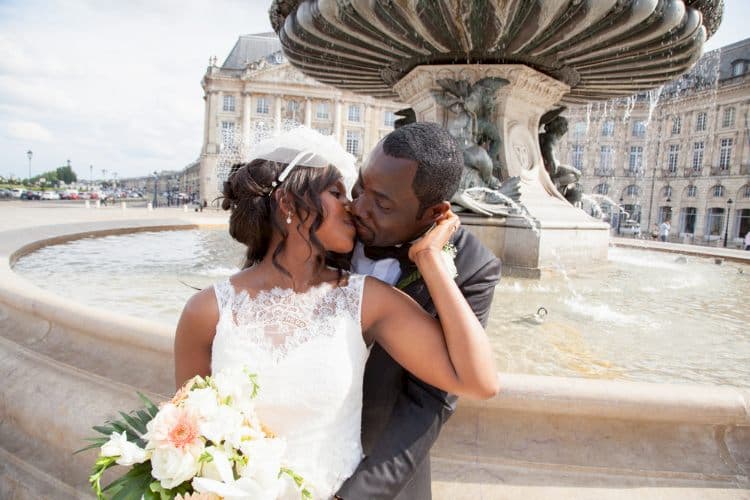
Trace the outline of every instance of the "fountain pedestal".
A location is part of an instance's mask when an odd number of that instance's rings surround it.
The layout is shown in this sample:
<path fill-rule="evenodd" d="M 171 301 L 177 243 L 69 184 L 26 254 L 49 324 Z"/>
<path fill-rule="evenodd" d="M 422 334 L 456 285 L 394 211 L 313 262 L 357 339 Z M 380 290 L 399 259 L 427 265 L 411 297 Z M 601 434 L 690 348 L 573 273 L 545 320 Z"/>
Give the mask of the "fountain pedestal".
<path fill-rule="evenodd" d="M 465 65 L 418 65 L 392 87 L 404 102 L 413 108 L 418 121 L 428 121 L 447 126 L 451 112 L 437 102 L 434 96 L 442 90 L 437 81 L 442 79 L 463 80 L 472 85 L 483 78 L 494 77 L 507 79 L 509 83 L 496 91 L 492 121 L 496 126 L 502 142 L 499 160 L 504 179 L 515 175 L 521 178 L 521 202 L 528 210 L 530 217 L 492 218 L 468 215 L 462 217 L 463 223 L 503 260 L 504 268 L 512 274 L 538 278 L 542 270 L 562 266 L 567 269 L 575 268 L 577 263 L 587 263 L 606 260 L 609 237 L 609 225 L 591 217 L 569 203 L 559 194 L 544 167 L 538 137 L 539 122 L 542 115 L 557 104 L 570 89 L 567 85 L 527 66 L 518 64 L 508 65 L 483 64 Z"/>

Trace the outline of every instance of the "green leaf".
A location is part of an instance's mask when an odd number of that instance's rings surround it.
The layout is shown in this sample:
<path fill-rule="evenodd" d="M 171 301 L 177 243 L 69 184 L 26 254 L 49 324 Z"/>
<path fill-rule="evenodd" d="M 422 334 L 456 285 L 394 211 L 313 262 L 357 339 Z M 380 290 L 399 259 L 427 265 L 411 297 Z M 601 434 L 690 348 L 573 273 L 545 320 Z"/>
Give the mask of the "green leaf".
<path fill-rule="evenodd" d="M 123 476 L 116 481 L 106 487 L 104 491 L 108 493 L 113 492 L 111 500 L 140 500 L 144 493 L 148 491 L 149 485 L 153 480 L 150 461 L 140 464 L 136 464 Z"/>
<path fill-rule="evenodd" d="M 155 417 L 158 412 L 158 407 L 146 396 L 142 392 L 137 392 L 139 397 L 144 404 L 151 417 Z"/>
<path fill-rule="evenodd" d="M 99 448 L 108 442 L 108 438 L 86 438 L 86 440 L 92 442 L 92 444 L 80 449 L 73 452 L 74 455 L 87 450 L 95 448 Z"/>
<path fill-rule="evenodd" d="M 304 481 L 303 477 L 298 474 L 291 469 L 282 467 L 277 477 L 281 477 L 282 474 L 285 474 L 291 477 L 297 486 L 300 491 L 300 493 L 305 500 L 312 500 L 313 498 L 311 493 L 308 489 L 304 487 Z"/>
<path fill-rule="evenodd" d="M 107 426 L 93 426 L 93 429 L 96 431 L 109 437 L 112 434 L 113 430 L 111 427 Z"/>
<path fill-rule="evenodd" d="M 397 283 L 396 287 L 401 290 L 403 290 L 408 286 L 420 279 L 421 279 L 421 274 L 419 270 L 415 270 L 407 276 L 402 279 Z"/>
<path fill-rule="evenodd" d="M 148 422 L 143 422 L 139 419 L 123 412 L 119 412 L 120 414 L 128 425 L 138 433 L 134 433 L 134 437 L 142 436 L 146 431 L 146 423 Z"/>
<path fill-rule="evenodd" d="M 137 414 L 139 419 L 147 424 L 149 422 L 153 419 L 153 416 L 149 414 L 146 410 L 141 409 L 137 411 Z"/>

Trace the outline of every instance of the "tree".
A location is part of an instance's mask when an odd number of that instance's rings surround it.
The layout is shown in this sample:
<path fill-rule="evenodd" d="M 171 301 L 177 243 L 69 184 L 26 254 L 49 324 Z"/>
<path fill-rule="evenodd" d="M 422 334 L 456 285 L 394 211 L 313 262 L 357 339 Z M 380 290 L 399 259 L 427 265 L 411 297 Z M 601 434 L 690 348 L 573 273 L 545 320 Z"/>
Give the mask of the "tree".
<path fill-rule="evenodd" d="M 77 181 L 77 177 L 75 173 L 69 165 L 65 166 L 61 166 L 56 169 L 56 178 L 61 181 L 67 184 L 70 184 Z"/>

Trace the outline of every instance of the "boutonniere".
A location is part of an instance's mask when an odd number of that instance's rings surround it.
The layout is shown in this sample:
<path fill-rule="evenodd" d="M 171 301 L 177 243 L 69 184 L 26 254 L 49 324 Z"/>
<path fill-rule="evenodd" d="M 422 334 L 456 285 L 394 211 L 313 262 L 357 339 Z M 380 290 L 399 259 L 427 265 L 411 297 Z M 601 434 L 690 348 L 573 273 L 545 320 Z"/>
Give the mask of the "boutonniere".
<path fill-rule="evenodd" d="M 448 271 L 452 278 L 458 277 L 457 269 L 455 263 L 455 259 L 457 255 L 457 251 L 456 246 L 449 242 L 444 245 L 441 251 L 441 255 L 443 264 Z M 396 287 L 402 290 L 421 278 L 421 274 L 418 269 L 416 269 L 397 283 Z"/>

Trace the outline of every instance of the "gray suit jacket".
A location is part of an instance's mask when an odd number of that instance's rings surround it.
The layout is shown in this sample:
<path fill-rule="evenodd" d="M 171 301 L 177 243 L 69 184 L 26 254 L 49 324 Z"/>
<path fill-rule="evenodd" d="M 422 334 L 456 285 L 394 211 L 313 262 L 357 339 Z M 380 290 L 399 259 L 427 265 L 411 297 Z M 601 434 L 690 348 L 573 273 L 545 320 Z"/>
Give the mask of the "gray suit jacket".
<path fill-rule="evenodd" d="M 454 411 L 457 398 L 417 379 L 395 362 L 377 343 L 372 350 L 365 369 L 362 426 L 363 446 L 366 456 L 355 472 L 344 484 L 337 495 L 346 500 L 431 500 L 431 485 L 429 451 L 436 440 L 442 426 Z M 482 325 L 486 326 L 495 286 L 500 279 L 501 263 L 475 236 L 460 227 L 451 240 L 457 250 L 456 265 L 458 273 L 456 282 Z M 417 280 L 404 290 L 430 314 L 437 315 L 426 286 L 422 280 Z"/>

